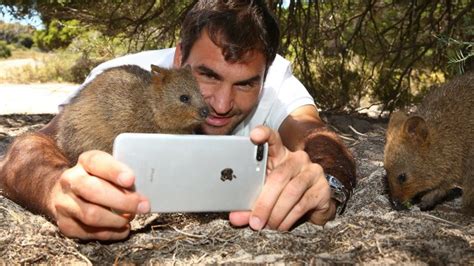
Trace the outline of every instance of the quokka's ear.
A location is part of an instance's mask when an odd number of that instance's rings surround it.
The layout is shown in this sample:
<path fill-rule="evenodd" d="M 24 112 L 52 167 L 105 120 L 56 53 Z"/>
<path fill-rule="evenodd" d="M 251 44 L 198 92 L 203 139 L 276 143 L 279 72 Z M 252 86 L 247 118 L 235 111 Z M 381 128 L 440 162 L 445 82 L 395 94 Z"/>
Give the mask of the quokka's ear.
<path fill-rule="evenodd" d="M 190 65 L 187 64 L 183 66 L 184 67 L 179 68 L 180 73 L 184 73 L 188 74 L 188 73 L 192 74 L 192 69 Z"/>
<path fill-rule="evenodd" d="M 422 117 L 418 116 L 412 116 L 405 121 L 403 128 L 403 134 L 408 138 L 418 144 L 424 144 L 427 142 L 429 135 L 429 130 L 426 122 Z"/>
<path fill-rule="evenodd" d="M 190 65 L 188 64 L 186 64 L 183 68 L 188 71 L 191 71 L 192 69 Z"/>
<path fill-rule="evenodd" d="M 171 70 L 164 68 L 160 67 L 152 64 L 151 67 L 152 80 L 153 82 L 156 86 L 161 88 L 163 84 L 164 83 L 165 83 L 170 75 Z"/>
<path fill-rule="evenodd" d="M 387 129 L 387 133 L 389 133 L 393 132 L 394 129 L 399 128 L 400 128 L 407 119 L 409 117 L 403 112 L 399 111 L 391 114 Z"/>

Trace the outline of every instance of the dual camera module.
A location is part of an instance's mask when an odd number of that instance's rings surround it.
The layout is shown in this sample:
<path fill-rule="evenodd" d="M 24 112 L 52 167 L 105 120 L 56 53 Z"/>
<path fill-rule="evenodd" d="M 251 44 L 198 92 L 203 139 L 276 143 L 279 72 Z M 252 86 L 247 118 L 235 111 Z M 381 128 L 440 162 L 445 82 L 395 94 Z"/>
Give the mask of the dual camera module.
<path fill-rule="evenodd" d="M 259 144 L 258 146 L 257 144 L 256 160 L 259 162 L 263 160 L 264 156 L 265 148 L 264 144 Z"/>

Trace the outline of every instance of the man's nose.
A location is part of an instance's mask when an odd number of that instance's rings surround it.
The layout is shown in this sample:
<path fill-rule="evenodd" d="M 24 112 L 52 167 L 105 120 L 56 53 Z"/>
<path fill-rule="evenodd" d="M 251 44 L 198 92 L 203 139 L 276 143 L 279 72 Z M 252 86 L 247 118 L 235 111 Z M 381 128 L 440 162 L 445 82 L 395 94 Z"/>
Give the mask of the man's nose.
<path fill-rule="evenodd" d="M 233 93 L 232 88 L 231 86 L 224 86 L 214 91 L 214 93 L 211 98 L 211 100 L 209 103 L 211 107 L 216 113 L 217 114 L 225 114 L 229 113 L 232 109 L 234 104 L 234 97 Z"/>

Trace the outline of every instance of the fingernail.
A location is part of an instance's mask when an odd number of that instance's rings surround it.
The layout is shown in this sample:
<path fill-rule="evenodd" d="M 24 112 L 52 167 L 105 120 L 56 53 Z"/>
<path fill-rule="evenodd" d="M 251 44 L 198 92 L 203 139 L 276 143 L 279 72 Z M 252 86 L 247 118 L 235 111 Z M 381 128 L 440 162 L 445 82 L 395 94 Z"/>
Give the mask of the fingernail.
<path fill-rule="evenodd" d="M 143 201 L 141 202 L 140 202 L 137 208 L 137 213 L 142 214 L 148 213 L 150 210 L 150 206 L 148 201 Z"/>
<path fill-rule="evenodd" d="M 254 216 L 253 215 L 250 219 L 249 224 L 252 229 L 257 230 L 261 230 L 263 227 L 263 225 L 261 221 L 258 217 Z"/>

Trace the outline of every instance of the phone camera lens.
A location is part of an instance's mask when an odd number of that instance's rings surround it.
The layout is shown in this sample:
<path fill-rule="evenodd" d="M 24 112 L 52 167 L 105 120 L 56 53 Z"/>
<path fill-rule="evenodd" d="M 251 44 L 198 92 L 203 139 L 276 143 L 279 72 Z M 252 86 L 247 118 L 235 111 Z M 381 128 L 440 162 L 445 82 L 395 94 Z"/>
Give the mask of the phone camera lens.
<path fill-rule="evenodd" d="M 265 145 L 261 144 L 257 146 L 257 153 L 256 158 L 258 162 L 259 160 L 259 162 L 263 160 L 264 152 L 264 146 Z"/>

